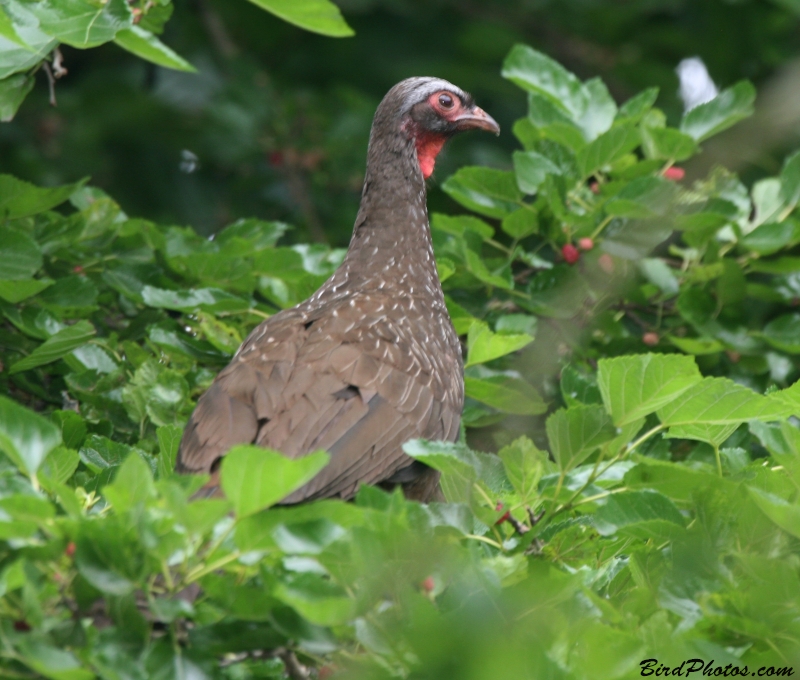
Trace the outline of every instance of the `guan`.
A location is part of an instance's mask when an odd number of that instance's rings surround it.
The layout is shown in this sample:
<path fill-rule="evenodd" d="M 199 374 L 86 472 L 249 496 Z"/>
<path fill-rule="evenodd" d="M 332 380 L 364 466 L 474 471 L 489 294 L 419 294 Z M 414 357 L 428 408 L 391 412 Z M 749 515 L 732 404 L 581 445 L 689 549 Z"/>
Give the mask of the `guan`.
<path fill-rule="evenodd" d="M 419 76 L 397 83 L 379 104 L 372 124 L 362 196 L 349 248 L 341 265 L 313 296 L 294 307 L 275 314 L 255 328 L 197 404 L 184 433 L 177 460 L 178 472 L 211 474 L 200 496 L 220 495 L 219 468 L 223 456 L 233 445 L 249 443 L 272 448 L 293 459 L 322 448 L 330 453 L 330 463 L 310 481 L 281 502 L 296 503 L 326 497 L 352 498 L 360 484 L 401 485 L 407 498 L 427 501 L 437 496 L 439 473 L 404 454 L 402 445 L 411 438 L 455 441 L 458 437 L 464 397 L 462 350 L 448 313 L 435 264 L 426 204 L 426 179 L 432 174 L 436 157 L 447 140 L 457 132 L 478 128 L 499 134 L 499 125 L 475 104 L 471 96 L 445 80 Z"/>

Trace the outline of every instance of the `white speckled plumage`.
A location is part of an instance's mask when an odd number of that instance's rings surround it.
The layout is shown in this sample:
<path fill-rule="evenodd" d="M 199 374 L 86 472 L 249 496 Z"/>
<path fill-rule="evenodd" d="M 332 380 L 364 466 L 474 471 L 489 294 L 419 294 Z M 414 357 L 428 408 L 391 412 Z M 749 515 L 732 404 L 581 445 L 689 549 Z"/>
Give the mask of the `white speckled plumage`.
<path fill-rule="evenodd" d="M 438 475 L 404 455 L 401 444 L 414 437 L 456 440 L 463 403 L 463 368 L 460 345 L 447 311 L 436 269 L 427 214 L 425 183 L 412 130 L 417 109 L 441 90 L 455 95 L 466 109 L 473 107 L 472 99 L 455 85 L 436 78 L 411 78 L 394 86 L 377 109 L 371 134 L 362 199 L 349 249 L 343 263 L 310 299 L 263 322 L 250 335 L 199 402 L 183 436 L 177 466 L 179 471 L 212 473 L 207 495 L 218 493 L 218 461 L 236 443 L 254 443 L 274 448 L 293 458 L 321 448 L 331 452 L 331 462 L 317 477 L 283 501 L 289 503 L 331 496 L 351 498 L 360 483 L 402 483 L 408 495 L 427 501 L 437 489 Z"/>

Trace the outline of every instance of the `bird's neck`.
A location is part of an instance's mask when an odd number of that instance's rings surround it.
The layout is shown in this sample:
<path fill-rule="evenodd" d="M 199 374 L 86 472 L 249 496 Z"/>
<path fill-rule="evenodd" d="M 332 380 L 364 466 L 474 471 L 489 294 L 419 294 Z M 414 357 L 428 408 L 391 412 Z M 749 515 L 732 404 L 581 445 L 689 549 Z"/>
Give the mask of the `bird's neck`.
<path fill-rule="evenodd" d="M 376 284 L 382 287 L 399 287 L 406 291 L 414 286 L 414 282 L 433 281 L 440 297 L 441 292 L 434 259 L 426 203 L 426 188 L 414 140 L 400 133 L 386 137 L 374 136 L 370 142 L 366 175 L 361 203 L 349 249 L 342 267 L 345 271 L 358 270 L 362 285 Z"/>

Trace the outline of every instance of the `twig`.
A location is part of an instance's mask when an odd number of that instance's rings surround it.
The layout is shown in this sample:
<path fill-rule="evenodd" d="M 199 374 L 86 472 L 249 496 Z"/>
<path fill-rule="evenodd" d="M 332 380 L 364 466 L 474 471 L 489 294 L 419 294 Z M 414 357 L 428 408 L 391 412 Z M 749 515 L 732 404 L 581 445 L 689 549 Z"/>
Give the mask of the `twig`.
<path fill-rule="evenodd" d="M 45 60 L 42 64 L 48 80 L 49 92 L 49 102 L 52 107 L 57 107 L 57 104 L 55 92 L 55 78 L 51 69 L 50 64 Z"/>
<path fill-rule="evenodd" d="M 68 74 L 68 70 L 63 66 L 63 56 L 60 50 L 57 46 L 53 51 L 53 58 L 52 67 L 54 78 L 59 79 Z"/>

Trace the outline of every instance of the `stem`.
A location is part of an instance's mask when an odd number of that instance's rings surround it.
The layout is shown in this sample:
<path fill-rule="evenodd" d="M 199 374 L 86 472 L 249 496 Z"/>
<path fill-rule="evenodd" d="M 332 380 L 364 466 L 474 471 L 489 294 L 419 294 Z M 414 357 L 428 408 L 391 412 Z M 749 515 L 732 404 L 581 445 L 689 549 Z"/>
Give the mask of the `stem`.
<path fill-rule="evenodd" d="M 191 583 L 237 559 L 242 555 L 238 550 L 206 566 L 196 568 L 187 575 L 185 580 L 186 584 Z"/>
<path fill-rule="evenodd" d="M 487 238 L 484 242 L 504 252 L 510 256 L 514 255 L 514 251 L 493 239 Z"/>
<path fill-rule="evenodd" d="M 497 549 L 502 551 L 502 545 L 486 537 L 473 534 L 468 534 L 464 537 L 479 541 L 484 542 L 496 548 Z"/>
<path fill-rule="evenodd" d="M 610 215 L 605 217 L 594 231 L 589 238 L 596 239 L 603 230 L 610 222 L 614 217 Z"/>
<path fill-rule="evenodd" d="M 722 477 L 723 473 L 720 454 L 719 447 L 715 445 L 714 447 L 714 451 L 717 467 L 718 476 Z"/>

